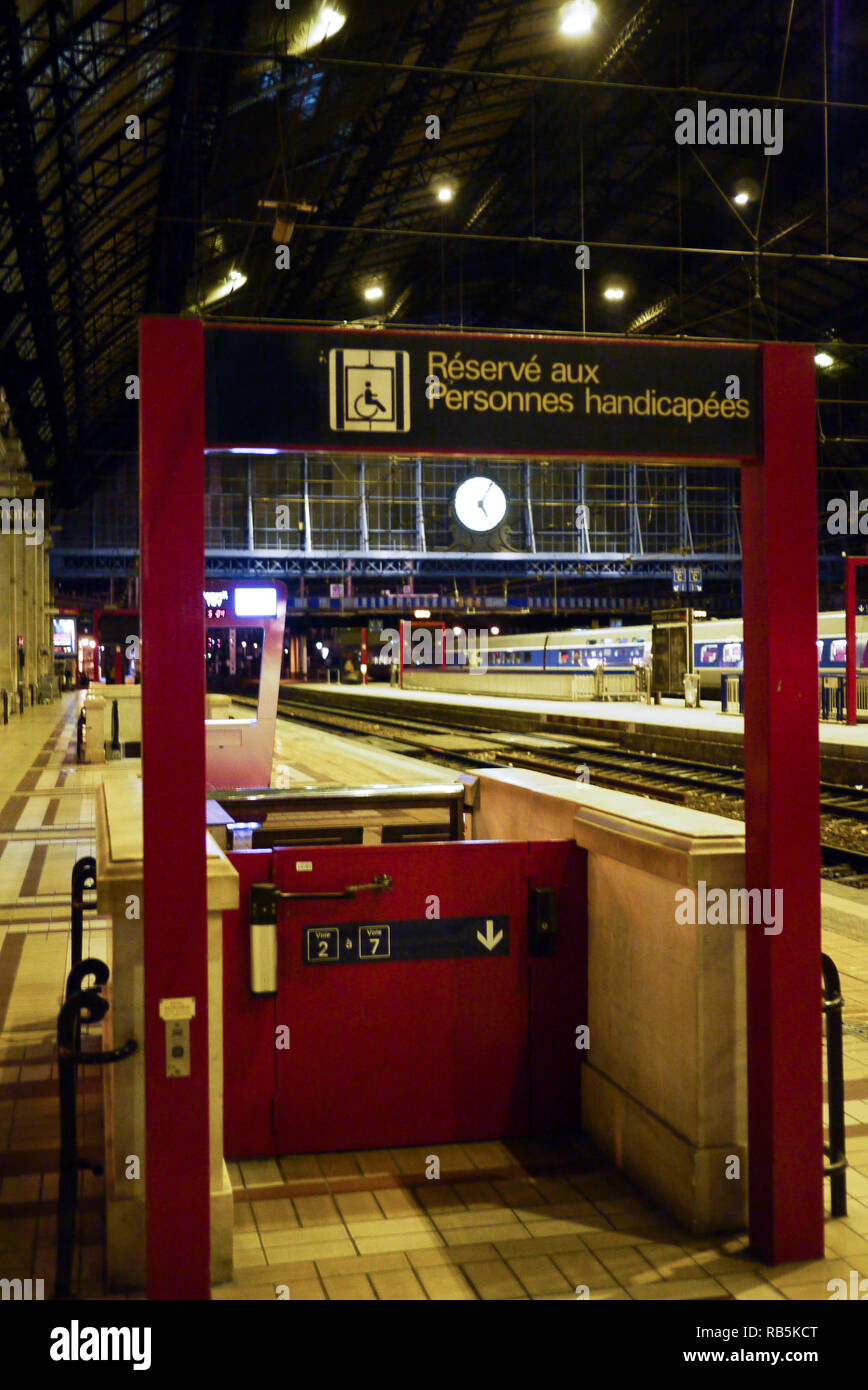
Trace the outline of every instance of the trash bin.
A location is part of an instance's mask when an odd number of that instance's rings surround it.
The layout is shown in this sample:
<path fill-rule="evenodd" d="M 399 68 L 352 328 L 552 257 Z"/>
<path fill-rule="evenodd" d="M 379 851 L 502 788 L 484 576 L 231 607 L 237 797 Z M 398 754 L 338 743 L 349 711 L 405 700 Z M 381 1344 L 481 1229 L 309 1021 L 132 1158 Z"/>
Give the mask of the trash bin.
<path fill-rule="evenodd" d="M 700 705 L 700 676 L 688 673 L 683 676 L 685 699 L 685 706 L 689 708 L 698 708 Z"/>

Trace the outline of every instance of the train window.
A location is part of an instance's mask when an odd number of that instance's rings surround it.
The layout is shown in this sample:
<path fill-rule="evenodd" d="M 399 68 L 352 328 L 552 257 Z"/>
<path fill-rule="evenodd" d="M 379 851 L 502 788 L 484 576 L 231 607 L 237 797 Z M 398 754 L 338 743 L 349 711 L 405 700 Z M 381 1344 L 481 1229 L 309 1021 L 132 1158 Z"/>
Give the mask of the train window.
<path fill-rule="evenodd" d="M 727 665 L 736 665 L 740 664 L 742 657 L 742 644 L 738 642 L 723 643 L 722 664 Z"/>
<path fill-rule="evenodd" d="M 703 644 L 700 649 L 700 664 L 705 665 L 715 664 L 718 659 L 718 644 Z"/>
<path fill-rule="evenodd" d="M 834 663 L 842 663 L 846 661 L 846 639 L 833 639 L 831 643 L 831 661 Z"/>

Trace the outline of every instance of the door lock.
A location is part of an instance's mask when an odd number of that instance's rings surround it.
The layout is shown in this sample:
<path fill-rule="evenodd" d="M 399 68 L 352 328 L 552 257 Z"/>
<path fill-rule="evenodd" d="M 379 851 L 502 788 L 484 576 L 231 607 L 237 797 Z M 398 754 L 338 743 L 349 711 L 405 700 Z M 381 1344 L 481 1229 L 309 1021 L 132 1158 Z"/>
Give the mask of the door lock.
<path fill-rule="evenodd" d="M 531 890 L 529 906 L 528 943 L 528 955 L 537 957 L 554 956 L 556 948 L 557 922 L 557 904 L 555 892 L 550 888 L 535 888 Z"/>

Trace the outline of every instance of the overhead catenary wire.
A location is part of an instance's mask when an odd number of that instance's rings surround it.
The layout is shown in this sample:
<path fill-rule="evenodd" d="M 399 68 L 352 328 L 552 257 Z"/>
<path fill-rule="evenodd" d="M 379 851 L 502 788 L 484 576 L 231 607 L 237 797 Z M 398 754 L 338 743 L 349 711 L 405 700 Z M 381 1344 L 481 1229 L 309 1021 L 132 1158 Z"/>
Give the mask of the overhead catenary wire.
<path fill-rule="evenodd" d="M 510 82 L 604 90 L 621 90 L 629 92 L 655 92 L 683 99 L 711 97 L 732 100 L 761 102 L 772 99 L 769 93 L 732 91 L 700 86 L 682 86 L 660 83 L 641 83 L 516 72 L 511 70 L 482 69 L 395 62 L 383 59 L 359 59 L 316 54 L 317 67 L 346 67 L 409 74 L 422 74 L 475 81 Z M 289 64 L 310 65 L 312 58 L 275 53 L 273 49 L 266 50 L 227 48 L 206 44 L 190 45 L 172 44 L 141 44 L 143 53 L 200 54 L 228 58 L 234 57 L 281 66 Z M 826 104 L 832 109 L 868 112 L 868 102 L 837 100 L 827 103 L 818 98 L 780 96 L 781 104 L 822 109 Z M 105 53 L 115 49 L 128 54 L 130 45 L 107 37 L 99 39 L 100 52 Z"/>

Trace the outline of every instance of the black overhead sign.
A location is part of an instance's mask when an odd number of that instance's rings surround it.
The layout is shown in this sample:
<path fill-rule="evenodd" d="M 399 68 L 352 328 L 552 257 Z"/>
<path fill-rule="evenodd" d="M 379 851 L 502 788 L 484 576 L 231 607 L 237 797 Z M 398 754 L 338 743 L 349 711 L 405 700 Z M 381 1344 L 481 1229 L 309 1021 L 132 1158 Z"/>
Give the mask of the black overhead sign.
<path fill-rule="evenodd" d="M 205 325 L 207 448 L 252 446 L 381 453 L 646 455 L 748 458 L 758 453 L 759 358 L 756 347 L 680 345 L 590 339 L 353 330 L 227 328 Z"/>
<path fill-rule="evenodd" d="M 474 917 L 431 920 L 427 919 L 304 927 L 302 931 L 302 958 L 305 965 L 343 964 L 385 961 L 404 961 L 469 957 L 504 956 L 509 954 L 509 920 L 506 915 L 488 918 Z"/>

